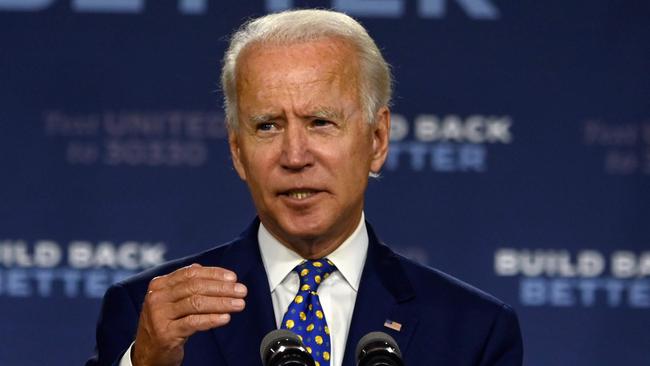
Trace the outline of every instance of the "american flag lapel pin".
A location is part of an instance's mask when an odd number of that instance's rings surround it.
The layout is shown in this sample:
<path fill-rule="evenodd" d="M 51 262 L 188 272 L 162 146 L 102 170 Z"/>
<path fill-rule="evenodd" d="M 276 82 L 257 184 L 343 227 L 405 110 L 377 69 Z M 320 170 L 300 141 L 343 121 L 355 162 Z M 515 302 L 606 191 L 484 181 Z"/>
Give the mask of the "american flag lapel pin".
<path fill-rule="evenodd" d="M 387 319 L 384 324 L 384 326 L 390 329 L 394 330 L 398 332 L 401 331 L 402 325 L 401 323 L 393 321 L 389 319 Z"/>

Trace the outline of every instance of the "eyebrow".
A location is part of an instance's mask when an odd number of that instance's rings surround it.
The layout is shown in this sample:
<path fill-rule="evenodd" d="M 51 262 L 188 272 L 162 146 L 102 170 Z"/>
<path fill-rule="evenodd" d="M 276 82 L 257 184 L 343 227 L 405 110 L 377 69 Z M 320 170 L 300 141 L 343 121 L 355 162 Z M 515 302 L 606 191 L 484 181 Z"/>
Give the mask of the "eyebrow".
<path fill-rule="evenodd" d="M 313 117 L 314 117 L 331 120 L 338 120 L 342 119 L 342 114 L 341 112 L 328 107 L 317 107 L 314 112 L 310 113 Z"/>
<path fill-rule="evenodd" d="M 254 125 L 261 123 L 265 123 L 274 118 L 273 115 L 269 114 L 262 114 L 258 115 L 254 115 L 249 118 L 249 122 Z"/>
<path fill-rule="evenodd" d="M 342 120 L 342 114 L 341 112 L 329 107 L 318 107 L 313 110 L 305 115 L 309 117 L 331 120 Z M 278 118 L 278 116 L 271 114 L 261 114 L 257 115 L 254 115 L 249 118 L 249 122 L 254 125 L 267 122 L 274 119 Z"/>

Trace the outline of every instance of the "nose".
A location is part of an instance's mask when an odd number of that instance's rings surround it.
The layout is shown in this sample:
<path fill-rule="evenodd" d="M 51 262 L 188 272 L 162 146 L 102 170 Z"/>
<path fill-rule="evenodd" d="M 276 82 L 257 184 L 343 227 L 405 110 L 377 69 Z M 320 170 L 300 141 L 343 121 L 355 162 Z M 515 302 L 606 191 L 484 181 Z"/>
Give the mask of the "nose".
<path fill-rule="evenodd" d="M 293 121 L 288 123 L 283 135 L 282 148 L 282 153 L 280 161 L 283 168 L 293 171 L 300 171 L 313 165 L 313 156 L 310 149 L 309 136 L 302 121 L 296 121 L 293 123 Z"/>

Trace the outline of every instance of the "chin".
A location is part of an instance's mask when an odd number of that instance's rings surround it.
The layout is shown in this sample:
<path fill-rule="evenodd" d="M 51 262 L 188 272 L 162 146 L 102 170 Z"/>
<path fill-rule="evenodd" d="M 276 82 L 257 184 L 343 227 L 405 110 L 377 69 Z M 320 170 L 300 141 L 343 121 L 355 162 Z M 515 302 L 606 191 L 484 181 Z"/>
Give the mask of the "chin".
<path fill-rule="evenodd" d="M 286 238 L 282 238 L 285 242 L 289 239 L 304 241 L 312 241 L 324 237 L 327 232 L 331 231 L 332 223 L 331 218 L 324 218 L 321 216 L 312 214 L 308 215 L 295 215 L 287 215 L 276 220 L 271 220 L 276 226 L 279 235 L 286 236 Z"/>
<path fill-rule="evenodd" d="M 313 219 L 305 218 L 295 220 L 291 220 L 291 222 L 288 222 L 281 226 L 282 230 L 292 237 L 299 238 L 305 240 L 309 240 L 321 237 L 328 231 L 324 228 L 328 226 L 321 222 L 315 221 Z"/>

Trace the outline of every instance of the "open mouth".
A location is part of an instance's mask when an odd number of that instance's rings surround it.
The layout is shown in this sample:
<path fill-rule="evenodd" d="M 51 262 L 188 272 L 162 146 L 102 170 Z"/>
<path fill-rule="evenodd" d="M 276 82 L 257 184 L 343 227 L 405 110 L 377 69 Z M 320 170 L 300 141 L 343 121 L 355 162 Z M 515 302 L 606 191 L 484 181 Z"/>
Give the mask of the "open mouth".
<path fill-rule="evenodd" d="M 304 200 L 317 194 L 319 191 L 308 189 L 295 189 L 297 190 L 292 190 L 286 191 L 281 194 L 290 198 L 298 200 Z"/>

